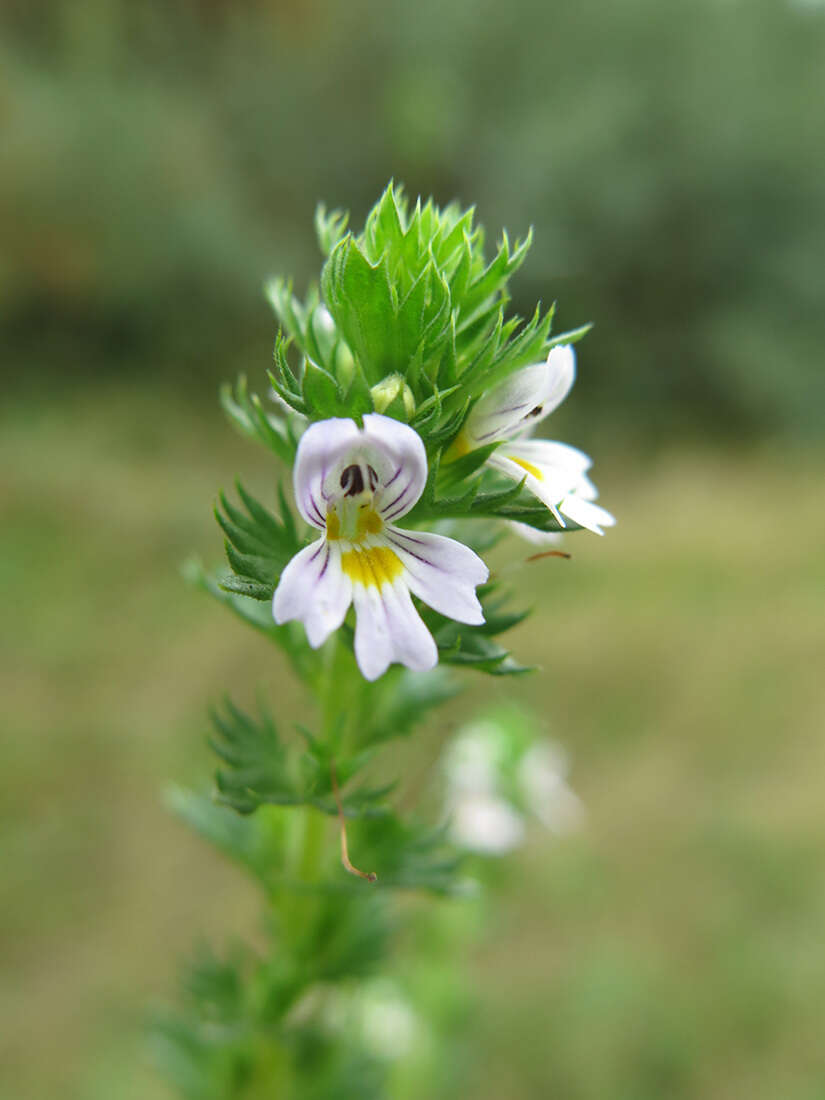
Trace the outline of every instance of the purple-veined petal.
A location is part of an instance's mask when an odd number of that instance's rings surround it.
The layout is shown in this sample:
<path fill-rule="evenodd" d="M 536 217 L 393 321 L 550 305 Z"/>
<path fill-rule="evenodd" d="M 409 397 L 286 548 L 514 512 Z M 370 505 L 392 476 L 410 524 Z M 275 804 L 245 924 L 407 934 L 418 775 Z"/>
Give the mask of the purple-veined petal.
<path fill-rule="evenodd" d="M 366 679 L 372 681 L 381 676 L 395 660 L 413 670 L 426 670 L 436 666 L 438 658 L 437 648 L 432 636 L 415 609 L 408 591 L 401 579 L 392 583 L 380 585 L 353 583 L 353 599 L 356 611 L 355 654 L 360 670 Z"/>
<path fill-rule="evenodd" d="M 300 551 L 288 564 L 282 574 L 273 598 L 273 617 L 278 625 L 296 619 L 303 622 L 310 645 L 317 649 L 342 623 L 352 599 L 352 582 L 341 569 L 340 547 L 322 538 Z"/>
<path fill-rule="evenodd" d="M 475 447 L 511 438 L 535 409 L 543 407 L 547 392 L 547 366 L 543 362 L 516 371 L 501 383 L 480 398 L 473 407 L 464 426 L 463 432 Z"/>
<path fill-rule="evenodd" d="M 484 623 L 483 611 L 475 593 L 475 587 L 486 582 L 490 573 L 483 561 L 469 548 L 453 539 L 436 534 L 416 531 L 404 531 L 390 526 L 386 529 L 385 536 L 405 567 L 405 581 L 411 592 L 439 613 L 457 621 L 470 624 Z"/>
<path fill-rule="evenodd" d="M 482 397 L 471 410 L 464 428 L 465 435 L 476 446 L 511 439 L 525 430 L 531 430 L 560 405 L 567 395 L 575 379 L 575 354 L 571 345 L 561 345 L 552 349 L 546 362 L 519 369 Z"/>
<path fill-rule="evenodd" d="M 615 525 L 615 518 L 610 513 L 600 506 L 574 493 L 563 498 L 559 503 L 559 510 L 567 517 L 580 526 L 600 535 L 605 534 L 602 528 Z"/>
<path fill-rule="evenodd" d="M 417 433 L 408 426 L 378 414 L 368 414 L 364 419 L 364 429 L 360 430 L 354 421 L 346 418 L 333 418 L 312 424 L 299 441 L 294 474 L 294 486 L 297 505 L 303 517 L 316 528 L 324 529 L 329 506 L 340 498 L 344 489 L 345 470 L 354 464 L 361 468 L 363 486 L 376 489 L 375 508 L 383 515 L 393 520 L 407 513 L 418 500 L 426 482 L 427 466 L 424 445 Z"/>
<path fill-rule="evenodd" d="M 315 528 L 325 529 L 327 505 L 325 497 L 325 484 L 328 480 L 331 468 L 339 463 L 342 455 L 357 448 L 361 434 L 353 419 L 333 418 L 311 424 L 300 439 L 297 451 L 293 478 L 296 503 L 303 518 Z"/>
<path fill-rule="evenodd" d="M 394 520 L 406 514 L 420 498 L 427 480 L 427 460 L 424 445 L 419 435 L 410 427 L 386 416 L 373 413 L 363 417 L 365 443 L 391 459 L 392 469 L 387 477 L 379 475 L 380 486 L 375 497 L 375 507 L 386 521 Z"/>

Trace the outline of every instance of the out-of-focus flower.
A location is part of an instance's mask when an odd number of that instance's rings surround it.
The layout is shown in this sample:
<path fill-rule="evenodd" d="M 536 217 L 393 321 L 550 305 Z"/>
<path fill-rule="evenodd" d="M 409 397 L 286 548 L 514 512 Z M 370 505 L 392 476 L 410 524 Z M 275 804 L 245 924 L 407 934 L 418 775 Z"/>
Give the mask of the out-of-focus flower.
<path fill-rule="evenodd" d="M 438 661 L 436 643 L 413 605 L 411 593 L 448 618 L 473 625 L 485 621 L 474 589 L 488 579 L 488 569 L 474 551 L 454 540 L 438 534 L 403 530 L 393 525 L 415 505 L 426 483 L 427 465 L 424 445 L 414 429 L 377 413 L 363 416 L 363 430 L 351 419 L 334 418 L 312 424 L 300 439 L 293 473 L 296 504 L 304 519 L 323 535 L 296 555 L 285 568 L 273 598 L 274 621 L 302 620 L 311 646 L 317 648 L 341 625 L 352 602 L 356 610 L 355 655 L 364 678 L 375 681 L 395 660 L 414 670 L 432 669 Z"/>
<path fill-rule="evenodd" d="M 501 444 L 487 459 L 487 465 L 514 481 L 525 481 L 526 488 L 545 504 L 564 528 L 565 518 L 600 535 L 604 534 L 603 528 L 614 525 L 615 517 L 594 502 L 599 494 L 587 474 L 593 462 L 582 451 L 560 442 L 528 438 L 534 429 L 565 399 L 575 380 L 575 355 L 571 345 L 561 345 L 552 349 L 546 362 L 526 367 L 515 372 L 480 398 L 473 407 L 453 447 L 453 454 L 460 455 L 493 443 Z"/>
<path fill-rule="evenodd" d="M 291 1009 L 286 1022 L 290 1028 L 316 1027 L 329 1036 L 357 1042 L 374 1058 L 393 1061 L 407 1057 L 426 1039 L 426 1031 L 420 1016 L 396 982 L 384 977 L 346 986 L 322 983 L 311 986 Z"/>
<path fill-rule="evenodd" d="M 450 744 L 443 759 L 447 786 L 446 803 L 451 837 L 456 844 L 468 850 L 488 855 L 503 855 L 520 845 L 525 838 L 527 821 L 532 817 L 557 834 L 572 831 L 583 822 L 584 806 L 567 784 L 568 765 L 564 751 L 555 743 L 526 737 L 523 728 L 513 728 L 511 715 L 501 719 L 485 719 L 469 724 Z"/>

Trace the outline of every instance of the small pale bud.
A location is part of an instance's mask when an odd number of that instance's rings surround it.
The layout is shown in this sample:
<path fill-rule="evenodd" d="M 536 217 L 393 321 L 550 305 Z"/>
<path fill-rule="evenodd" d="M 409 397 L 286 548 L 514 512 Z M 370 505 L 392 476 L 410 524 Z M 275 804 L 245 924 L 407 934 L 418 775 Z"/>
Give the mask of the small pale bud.
<path fill-rule="evenodd" d="M 336 376 L 339 382 L 345 390 L 349 387 L 354 375 L 355 365 L 353 356 L 349 348 L 343 342 L 338 344 L 335 354 L 335 370 Z"/>
<path fill-rule="evenodd" d="M 393 374 L 388 376 L 371 388 L 371 394 L 376 412 L 383 413 L 400 395 L 402 399 L 404 410 L 408 418 L 412 418 L 416 408 L 413 393 L 400 374 Z"/>

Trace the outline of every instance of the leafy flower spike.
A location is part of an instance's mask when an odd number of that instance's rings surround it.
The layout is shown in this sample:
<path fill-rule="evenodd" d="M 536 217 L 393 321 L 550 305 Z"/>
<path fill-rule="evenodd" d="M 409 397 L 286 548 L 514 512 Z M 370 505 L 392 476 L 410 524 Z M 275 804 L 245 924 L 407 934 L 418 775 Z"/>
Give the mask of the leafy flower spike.
<path fill-rule="evenodd" d="M 604 527 L 616 523 L 611 514 L 593 502 L 599 494 L 586 474 L 593 462 L 582 451 L 562 443 L 527 438 L 534 428 L 562 403 L 572 387 L 575 377 L 575 355 L 571 345 L 562 345 L 552 349 L 546 362 L 522 368 L 484 395 L 473 407 L 459 437 L 457 449 L 460 454 L 494 443 L 502 443 L 487 459 L 487 464 L 509 478 L 521 482 L 551 510 L 561 526 L 565 526 L 564 516 L 581 526 L 601 535 Z"/>
<path fill-rule="evenodd" d="M 334 418 L 312 424 L 300 438 L 294 471 L 294 490 L 298 509 L 309 524 L 323 532 L 321 538 L 299 552 L 285 568 L 273 598 L 273 615 L 278 624 L 297 619 L 303 622 L 310 645 L 317 649 L 342 623 L 352 601 L 356 611 L 355 656 L 365 679 L 376 680 L 394 660 L 414 670 L 432 669 L 439 660 L 435 641 L 413 605 L 411 593 L 445 616 L 470 625 L 485 621 L 474 588 L 487 580 L 489 570 L 472 550 L 452 539 L 436 534 L 401 530 L 393 524 L 411 510 L 420 497 L 428 477 L 424 443 L 411 427 L 375 413 L 363 416 L 363 430 L 351 419 Z"/>

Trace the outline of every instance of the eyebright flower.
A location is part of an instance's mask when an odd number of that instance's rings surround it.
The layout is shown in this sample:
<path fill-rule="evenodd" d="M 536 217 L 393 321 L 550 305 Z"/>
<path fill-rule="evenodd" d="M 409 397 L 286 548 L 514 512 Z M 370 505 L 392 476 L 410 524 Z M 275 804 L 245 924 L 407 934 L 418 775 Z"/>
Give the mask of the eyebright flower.
<path fill-rule="evenodd" d="M 321 537 L 298 553 L 286 566 L 274 595 L 273 614 L 277 624 L 299 619 L 304 625 L 310 645 L 316 649 L 342 624 L 351 602 L 356 607 L 355 656 L 365 679 L 377 680 L 394 660 L 416 670 L 433 668 L 438 660 L 436 643 L 412 603 L 411 592 L 444 616 L 472 625 L 485 621 L 474 587 L 487 581 L 488 569 L 471 549 L 443 535 L 398 529 L 394 523 L 410 511 L 420 497 L 427 479 L 426 453 L 422 441 L 413 428 L 376 413 L 363 416 L 363 430 L 353 420 L 336 418 L 312 424 L 300 439 L 294 471 L 294 489 L 298 510 L 308 523 L 322 532 Z"/>
<path fill-rule="evenodd" d="M 567 783 L 568 761 L 563 749 L 553 742 L 538 739 L 521 744 L 509 727 L 492 717 L 468 724 L 449 744 L 443 761 L 446 778 L 446 804 L 451 838 L 461 847 L 486 855 L 502 855 L 519 846 L 525 838 L 527 820 L 534 817 L 555 834 L 569 833 L 579 827 L 584 820 L 584 806 Z"/>
<path fill-rule="evenodd" d="M 614 516 L 593 502 L 599 494 L 586 474 L 593 462 L 582 451 L 562 443 L 528 438 L 535 427 L 560 405 L 571 389 L 575 376 L 575 355 L 571 345 L 561 345 L 552 349 L 546 362 L 521 368 L 487 393 L 473 406 L 454 447 L 458 455 L 492 443 L 502 444 L 489 456 L 486 464 L 515 481 L 525 480 L 525 486 L 549 508 L 563 528 L 566 524 L 563 516 L 598 534 L 605 534 L 601 528 L 615 524 Z"/>

